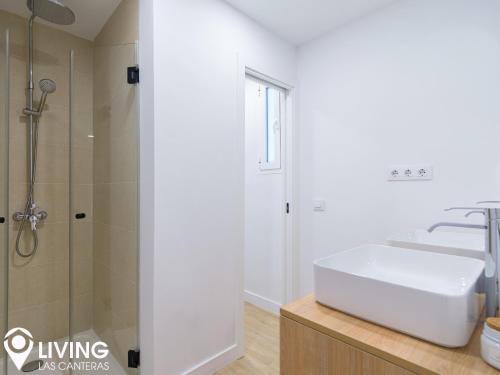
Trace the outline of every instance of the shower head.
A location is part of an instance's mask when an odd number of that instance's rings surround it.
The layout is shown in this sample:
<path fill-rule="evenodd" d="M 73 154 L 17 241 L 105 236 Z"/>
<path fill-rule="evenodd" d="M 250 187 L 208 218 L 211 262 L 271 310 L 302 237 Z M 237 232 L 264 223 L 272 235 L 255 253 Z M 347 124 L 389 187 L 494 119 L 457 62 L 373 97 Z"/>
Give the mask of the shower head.
<path fill-rule="evenodd" d="M 52 23 L 60 25 L 72 25 L 75 21 L 75 15 L 71 9 L 66 6 L 59 0 L 27 0 L 27 5 L 29 9 L 33 15 L 41 18 Z"/>
<path fill-rule="evenodd" d="M 47 96 L 49 94 L 53 94 L 56 90 L 56 83 L 53 81 L 49 79 L 43 79 L 39 81 L 39 86 L 42 92 L 42 94 L 38 110 L 38 115 L 41 116 L 44 107 L 46 102 Z"/>
<path fill-rule="evenodd" d="M 45 94 L 51 94 L 55 92 L 56 90 L 56 84 L 53 80 L 47 79 L 41 79 L 39 83 L 40 90 Z"/>

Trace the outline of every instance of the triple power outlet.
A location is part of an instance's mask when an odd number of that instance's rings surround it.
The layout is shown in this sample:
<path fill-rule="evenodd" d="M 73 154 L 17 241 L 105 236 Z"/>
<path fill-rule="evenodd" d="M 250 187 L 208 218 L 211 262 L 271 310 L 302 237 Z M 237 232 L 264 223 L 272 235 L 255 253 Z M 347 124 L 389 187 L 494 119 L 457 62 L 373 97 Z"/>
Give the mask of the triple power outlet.
<path fill-rule="evenodd" d="M 388 167 L 388 181 L 401 181 L 424 180 L 433 180 L 433 170 L 432 166 L 428 165 L 396 165 Z"/>

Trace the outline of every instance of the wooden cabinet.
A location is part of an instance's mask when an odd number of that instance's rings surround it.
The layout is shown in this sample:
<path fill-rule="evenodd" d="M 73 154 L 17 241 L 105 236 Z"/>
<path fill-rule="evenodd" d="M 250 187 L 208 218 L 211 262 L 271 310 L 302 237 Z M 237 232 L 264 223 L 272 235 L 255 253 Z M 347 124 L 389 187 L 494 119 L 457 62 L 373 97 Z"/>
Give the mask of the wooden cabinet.
<path fill-rule="evenodd" d="M 316 302 L 314 296 L 311 295 L 281 307 L 281 375 L 380 375 L 410 374 L 427 375 L 500 375 L 500 372 L 483 361 L 480 354 L 480 338 L 482 331 L 482 324 L 478 325 L 467 346 L 460 348 L 445 348 L 389 329 L 324 306 Z"/>
<path fill-rule="evenodd" d="M 281 355 L 280 359 L 281 365 L 281 375 L 409 375 L 414 374 L 385 360 L 360 350 L 341 341 L 333 338 L 288 318 L 281 316 Z"/>

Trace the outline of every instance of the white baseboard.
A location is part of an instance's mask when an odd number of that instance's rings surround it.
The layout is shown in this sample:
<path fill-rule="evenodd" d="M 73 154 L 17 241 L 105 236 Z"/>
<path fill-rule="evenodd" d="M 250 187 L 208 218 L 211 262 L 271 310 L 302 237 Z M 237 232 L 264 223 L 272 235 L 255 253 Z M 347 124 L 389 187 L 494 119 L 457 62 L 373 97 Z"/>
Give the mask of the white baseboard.
<path fill-rule="evenodd" d="M 240 350 L 236 344 L 235 344 L 222 351 L 207 359 L 199 364 L 184 372 L 182 375 L 211 375 L 227 366 L 227 365 L 240 358 L 241 356 Z"/>
<path fill-rule="evenodd" d="M 273 314 L 279 316 L 280 312 L 281 304 L 269 299 L 258 295 L 249 291 L 245 290 L 244 293 L 244 298 L 245 302 L 247 302 L 256 306 L 263 310 L 264 310 Z"/>

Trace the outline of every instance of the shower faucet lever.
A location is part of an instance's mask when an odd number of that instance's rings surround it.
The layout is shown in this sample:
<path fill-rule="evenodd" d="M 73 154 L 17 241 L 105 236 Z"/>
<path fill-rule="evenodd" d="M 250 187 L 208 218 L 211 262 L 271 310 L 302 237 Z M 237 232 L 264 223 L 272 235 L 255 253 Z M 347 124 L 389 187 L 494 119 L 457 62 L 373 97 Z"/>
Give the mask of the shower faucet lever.
<path fill-rule="evenodd" d="M 43 220 L 47 218 L 48 214 L 44 211 L 42 211 L 37 214 L 31 215 L 29 219 L 31 224 L 31 227 L 32 231 L 36 231 L 38 222 Z"/>
<path fill-rule="evenodd" d="M 31 229 L 33 232 L 36 231 L 37 228 L 36 228 L 38 220 L 37 216 L 35 215 L 31 215 L 29 218 L 31 226 Z"/>

